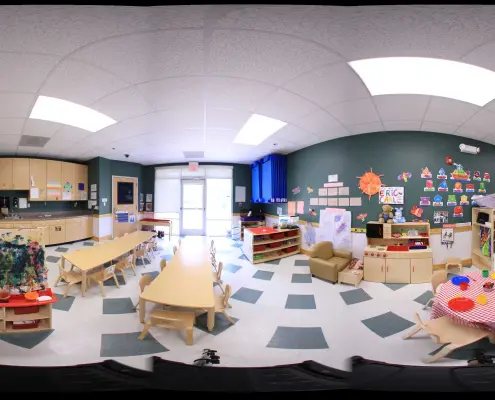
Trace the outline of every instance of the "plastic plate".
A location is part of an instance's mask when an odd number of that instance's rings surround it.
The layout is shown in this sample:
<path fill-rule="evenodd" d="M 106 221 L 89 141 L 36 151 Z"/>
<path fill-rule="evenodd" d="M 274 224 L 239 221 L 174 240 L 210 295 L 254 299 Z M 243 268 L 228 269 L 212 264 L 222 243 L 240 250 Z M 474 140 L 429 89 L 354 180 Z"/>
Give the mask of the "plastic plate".
<path fill-rule="evenodd" d="M 468 277 L 464 276 L 456 276 L 452 278 L 451 281 L 453 284 L 458 285 L 463 282 L 468 283 L 470 282 L 470 279 Z"/>
<path fill-rule="evenodd" d="M 463 311 L 468 311 L 474 308 L 475 304 L 473 300 L 468 298 L 463 297 L 459 297 L 453 299 L 448 302 L 448 307 L 453 310 L 462 312 Z"/>

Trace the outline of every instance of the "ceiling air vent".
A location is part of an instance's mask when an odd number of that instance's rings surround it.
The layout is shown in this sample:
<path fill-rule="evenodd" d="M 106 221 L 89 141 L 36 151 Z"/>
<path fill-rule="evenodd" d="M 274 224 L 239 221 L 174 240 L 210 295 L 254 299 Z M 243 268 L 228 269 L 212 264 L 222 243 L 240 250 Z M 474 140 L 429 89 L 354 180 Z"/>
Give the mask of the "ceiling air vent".
<path fill-rule="evenodd" d="M 184 151 L 183 154 L 185 158 L 193 158 L 195 159 L 200 158 L 204 158 L 204 152 L 202 151 Z"/>
<path fill-rule="evenodd" d="M 50 139 L 51 138 L 39 136 L 22 135 L 19 144 L 19 146 L 25 146 L 42 148 Z"/>

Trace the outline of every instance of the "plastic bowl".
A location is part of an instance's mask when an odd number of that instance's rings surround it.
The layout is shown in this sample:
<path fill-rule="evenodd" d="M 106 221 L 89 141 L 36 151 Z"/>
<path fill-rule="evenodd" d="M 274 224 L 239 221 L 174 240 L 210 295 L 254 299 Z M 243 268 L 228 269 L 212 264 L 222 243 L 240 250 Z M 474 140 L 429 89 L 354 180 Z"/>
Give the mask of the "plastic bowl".
<path fill-rule="evenodd" d="M 37 300 L 37 299 L 39 296 L 37 292 L 29 292 L 24 295 L 24 296 L 26 300 L 33 301 Z"/>

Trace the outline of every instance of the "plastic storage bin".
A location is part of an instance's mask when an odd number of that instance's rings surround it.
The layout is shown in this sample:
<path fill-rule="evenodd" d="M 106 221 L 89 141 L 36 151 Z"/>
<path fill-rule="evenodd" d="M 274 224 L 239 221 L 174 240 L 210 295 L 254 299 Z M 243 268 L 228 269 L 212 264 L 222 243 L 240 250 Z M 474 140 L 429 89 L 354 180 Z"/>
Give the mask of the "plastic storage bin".
<path fill-rule="evenodd" d="M 262 251 L 266 249 L 266 245 L 262 244 L 263 245 L 254 245 L 253 247 L 253 251 Z"/>
<path fill-rule="evenodd" d="M 283 232 L 279 232 L 281 233 L 275 233 L 270 235 L 270 239 L 273 240 L 283 239 L 285 236 Z"/>
<path fill-rule="evenodd" d="M 271 248 L 277 248 L 281 246 L 282 244 L 282 242 L 277 242 L 273 243 L 270 243 L 269 246 Z"/>
<path fill-rule="evenodd" d="M 290 253 L 296 251 L 297 251 L 298 247 L 297 246 L 293 246 L 288 248 L 283 249 L 285 253 Z"/>
<path fill-rule="evenodd" d="M 285 232 L 285 236 L 288 237 L 292 237 L 297 236 L 298 232 L 297 230 L 293 230 Z"/>

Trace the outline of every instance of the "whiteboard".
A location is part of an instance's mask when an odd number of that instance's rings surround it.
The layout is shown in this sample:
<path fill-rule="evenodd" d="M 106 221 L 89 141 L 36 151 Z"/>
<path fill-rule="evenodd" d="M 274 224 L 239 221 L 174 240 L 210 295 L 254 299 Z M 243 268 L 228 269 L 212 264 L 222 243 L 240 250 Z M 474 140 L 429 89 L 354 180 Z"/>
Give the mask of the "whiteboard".
<path fill-rule="evenodd" d="M 237 203 L 242 203 L 246 202 L 246 187 L 244 186 L 235 186 L 235 200 L 233 200 Z"/>

